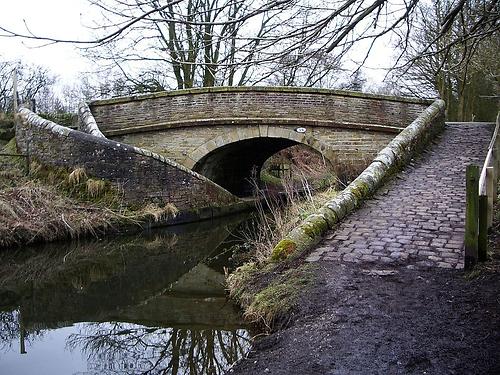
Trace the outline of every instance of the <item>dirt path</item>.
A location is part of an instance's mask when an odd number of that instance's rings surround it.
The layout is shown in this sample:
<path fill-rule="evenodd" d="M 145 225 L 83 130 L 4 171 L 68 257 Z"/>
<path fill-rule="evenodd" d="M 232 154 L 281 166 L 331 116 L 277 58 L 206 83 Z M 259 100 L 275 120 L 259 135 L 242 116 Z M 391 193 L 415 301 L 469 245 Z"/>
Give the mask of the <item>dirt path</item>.
<path fill-rule="evenodd" d="M 500 374 L 500 305 L 499 296 L 500 284 L 499 261 L 497 257 L 496 265 L 471 281 L 465 280 L 463 272 L 450 270 L 410 270 L 406 268 L 383 268 L 395 272 L 387 277 L 367 274 L 374 268 L 347 264 L 321 265 L 319 283 L 304 299 L 293 326 L 288 329 L 259 341 L 247 359 L 236 368 L 234 373 L 241 374 L 470 374 Z"/>
<path fill-rule="evenodd" d="M 484 125 L 448 125 L 441 138 L 418 160 L 384 188 L 378 196 L 352 215 L 308 258 L 318 267 L 317 283 L 304 295 L 295 315 L 293 325 L 287 329 L 258 341 L 247 359 L 235 367 L 232 372 L 241 374 L 500 374 L 500 244 L 497 234 L 493 236 L 495 251 L 493 260 L 479 267 L 474 274 L 464 274 L 462 245 L 465 165 L 471 162 L 480 163 L 492 128 Z"/>

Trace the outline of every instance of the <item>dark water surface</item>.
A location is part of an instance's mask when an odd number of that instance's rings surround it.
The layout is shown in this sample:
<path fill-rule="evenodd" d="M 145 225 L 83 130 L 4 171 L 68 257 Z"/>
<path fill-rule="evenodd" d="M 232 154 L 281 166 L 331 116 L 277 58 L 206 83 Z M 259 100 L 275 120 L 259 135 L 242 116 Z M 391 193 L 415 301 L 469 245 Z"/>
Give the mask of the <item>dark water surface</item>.
<path fill-rule="evenodd" d="M 76 242 L 64 242 L 0 253 L 0 374 L 206 374 L 221 374 L 248 351 L 250 335 L 237 309 L 226 299 L 223 284 L 225 267 L 232 267 L 229 248 L 237 241 L 231 234 L 246 217 L 235 216 L 221 220 L 164 228 L 137 235 Z"/>

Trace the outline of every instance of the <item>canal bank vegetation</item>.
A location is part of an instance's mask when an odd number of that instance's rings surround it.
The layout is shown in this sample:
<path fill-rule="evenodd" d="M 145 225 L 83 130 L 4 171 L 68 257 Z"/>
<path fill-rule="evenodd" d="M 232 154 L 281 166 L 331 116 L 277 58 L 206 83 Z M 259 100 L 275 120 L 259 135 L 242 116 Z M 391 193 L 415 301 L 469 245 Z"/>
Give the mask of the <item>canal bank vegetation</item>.
<path fill-rule="evenodd" d="M 279 180 L 283 195 L 278 197 L 267 194 L 255 185 L 256 192 L 262 198 L 257 200 L 257 219 L 244 233 L 245 248 L 251 250 L 246 255 L 246 263 L 227 276 L 227 286 L 230 297 L 243 308 L 245 318 L 267 332 L 286 326 L 292 317 L 294 308 L 301 294 L 313 283 L 313 266 L 304 262 L 305 254 L 288 252 L 286 248 L 276 250 L 275 245 L 304 219 L 338 194 L 338 180 L 332 177 L 332 171 L 323 163 L 307 163 L 307 170 L 293 167 L 293 174 Z"/>
<path fill-rule="evenodd" d="M 15 140 L 13 139 L 0 150 L 5 155 L 0 157 L 0 247 L 4 247 L 65 238 L 75 238 L 85 235 L 99 236 L 105 232 L 116 231 L 125 226 L 139 226 L 143 223 L 159 221 L 177 215 L 177 209 L 171 204 L 162 205 L 150 204 L 140 207 L 130 207 L 123 204 L 121 192 L 107 181 L 88 176 L 84 168 L 77 168 L 70 170 L 66 168 L 45 166 L 35 160 L 27 161 L 25 157 L 12 155 L 18 154 Z"/>

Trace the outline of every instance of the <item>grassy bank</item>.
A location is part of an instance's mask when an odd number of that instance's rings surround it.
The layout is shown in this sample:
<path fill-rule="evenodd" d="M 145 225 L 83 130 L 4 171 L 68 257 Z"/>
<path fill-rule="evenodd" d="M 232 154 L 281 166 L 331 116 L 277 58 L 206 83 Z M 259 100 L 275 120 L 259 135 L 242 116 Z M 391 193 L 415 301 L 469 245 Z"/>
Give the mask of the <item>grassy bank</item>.
<path fill-rule="evenodd" d="M 245 319 L 257 325 L 262 329 L 269 332 L 287 325 L 293 315 L 293 310 L 301 294 L 313 283 L 313 266 L 304 261 L 305 254 L 287 252 L 286 248 L 273 250 L 275 246 L 284 236 L 304 219 L 336 195 L 337 191 L 333 186 L 314 194 L 309 185 L 304 181 L 300 195 L 295 184 L 290 185 L 284 184 L 287 204 L 285 208 L 275 200 L 269 198 L 265 198 L 262 206 L 258 207 L 258 219 L 255 225 L 247 230 L 244 240 L 250 252 L 247 256 L 246 263 L 227 276 L 227 285 L 230 297 L 238 303 L 243 309 Z"/>
<path fill-rule="evenodd" d="M 65 238 L 74 238 L 84 235 L 97 235 L 111 231 L 115 231 L 124 226 L 131 226 L 150 221 L 159 221 L 178 212 L 170 203 L 163 206 L 149 205 L 142 207 L 131 208 L 123 204 L 120 192 L 108 182 L 88 176 L 83 168 L 69 169 L 43 166 L 35 160 L 31 160 L 28 167 L 25 157 L 3 155 L 0 159 L 0 247 L 4 247 Z M 12 139 L 0 152 L 6 154 L 17 154 L 16 142 Z"/>

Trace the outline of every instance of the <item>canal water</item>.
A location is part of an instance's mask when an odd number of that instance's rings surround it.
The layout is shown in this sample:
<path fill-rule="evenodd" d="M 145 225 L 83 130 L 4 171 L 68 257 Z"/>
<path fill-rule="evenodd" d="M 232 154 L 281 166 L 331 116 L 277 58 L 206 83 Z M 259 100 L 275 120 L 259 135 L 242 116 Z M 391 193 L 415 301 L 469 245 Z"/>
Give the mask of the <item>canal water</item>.
<path fill-rule="evenodd" d="M 112 237 L 75 242 L 60 242 L 40 246 L 0 252 L 0 374 L 40 374 L 222 374 L 250 349 L 250 333 L 236 307 L 226 299 L 223 283 L 225 270 L 235 267 L 232 250 L 239 239 L 233 235 L 246 217 L 235 216 L 224 219 L 158 229 L 132 236 Z"/>

